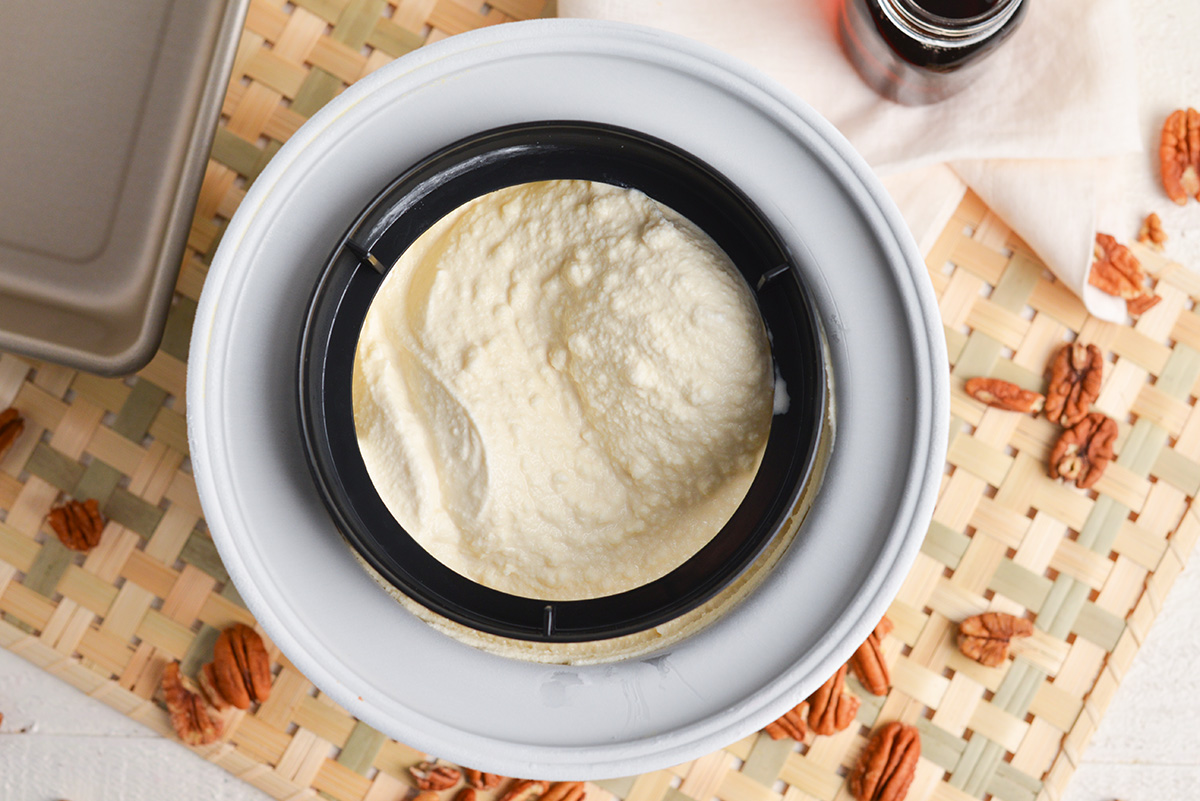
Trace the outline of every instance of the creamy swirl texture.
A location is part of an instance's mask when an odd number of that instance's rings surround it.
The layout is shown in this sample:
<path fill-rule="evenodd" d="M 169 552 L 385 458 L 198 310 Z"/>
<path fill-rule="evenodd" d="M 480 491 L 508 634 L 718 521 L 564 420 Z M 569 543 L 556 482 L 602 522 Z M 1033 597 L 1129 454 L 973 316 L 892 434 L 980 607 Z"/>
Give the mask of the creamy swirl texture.
<path fill-rule="evenodd" d="M 390 270 L 366 316 L 356 354 L 353 393 L 358 442 L 372 481 L 392 514 L 423 547 L 449 567 L 482 584 L 514 594 L 558 600 L 601 596 L 630 589 L 667 573 L 701 548 L 722 527 L 744 497 L 762 455 L 772 415 L 774 386 L 767 337 L 752 295 L 728 257 L 696 225 L 639 192 L 587 181 L 549 181 L 508 187 L 463 204 L 421 235 Z"/>

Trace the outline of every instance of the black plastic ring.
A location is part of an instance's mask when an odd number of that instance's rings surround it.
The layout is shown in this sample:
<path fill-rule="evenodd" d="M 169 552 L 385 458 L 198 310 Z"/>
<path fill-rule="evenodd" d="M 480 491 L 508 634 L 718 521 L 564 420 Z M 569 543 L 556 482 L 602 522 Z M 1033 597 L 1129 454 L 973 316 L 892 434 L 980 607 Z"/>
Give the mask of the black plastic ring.
<path fill-rule="evenodd" d="M 333 249 L 315 285 L 301 336 L 298 391 L 304 443 L 315 485 L 341 534 L 366 562 L 400 592 L 438 614 L 479 631 L 517 639 L 551 642 L 600 640 L 639 632 L 683 615 L 715 596 L 743 573 L 784 526 L 812 472 L 825 415 L 827 389 L 824 360 L 814 308 L 793 261 L 774 230 L 754 204 L 724 176 L 676 146 L 634 131 L 600 123 L 549 121 L 522 124 L 486 131 L 439 150 L 403 173 L 368 205 Z M 753 291 L 770 338 L 777 380 L 783 380 L 790 402 L 774 414 L 762 463 L 743 502 L 723 528 L 702 549 L 669 574 L 623 593 L 583 600 L 547 601 L 508 594 L 481 585 L 451 570 L 424 550 L 391 515 L 371 482 L 357 444 L 351 393 L 353 361 L 364 316 L 387 270 L 422 232 L 455 208 L 476 197 L 509 185 L 552 179 L 584 179 L 637 189 L 683 215 L 711 236 L 731 258 Z"/>

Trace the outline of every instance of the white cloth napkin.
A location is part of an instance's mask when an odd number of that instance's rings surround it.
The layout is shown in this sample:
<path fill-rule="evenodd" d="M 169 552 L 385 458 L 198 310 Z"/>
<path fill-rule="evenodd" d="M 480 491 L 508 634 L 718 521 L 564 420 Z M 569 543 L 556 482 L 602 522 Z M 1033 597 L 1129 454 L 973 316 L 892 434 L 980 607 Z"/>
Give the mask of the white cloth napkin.
<path fill-rule="evenodd" d="M 1124 320 L 1124 303 L 1086 288 L 1098 215 L 1116 216 L 1102 207 L 1119 200 L 1107 189 L 1113 157 L 1141 149 L 1135 65 L 1130 34 L 1132 21 L 1126 0 L 1027 0 L 1026 19 L 1012 38 L 990 56 L 978 79 L 963 93 L 931 106 L 906 107 L 879 97 L 862 82 L 841 51 L 835 31 L 839 0 L 559 0 L 559 15 L 623 21 L 651 26 L 694 38 L 748 62 L 778 80 L 833 123 L 883 178 L 924 251 L 931 245 L 968 185 L 1083 299 L 1092 313 L 1106 319 Z"/>

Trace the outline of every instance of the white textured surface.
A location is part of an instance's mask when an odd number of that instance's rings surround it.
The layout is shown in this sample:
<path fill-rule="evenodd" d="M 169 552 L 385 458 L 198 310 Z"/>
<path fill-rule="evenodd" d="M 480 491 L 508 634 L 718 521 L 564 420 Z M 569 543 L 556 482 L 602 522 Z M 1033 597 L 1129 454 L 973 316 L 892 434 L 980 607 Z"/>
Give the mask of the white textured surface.
<path fill-rule="evenodd" d="M 269 797 L 11 654 L 0 649 L 0 798 L 4 801 L 111 801 L 160 801 L 264 801 Z M 1111 705 L 1062 801 L 1180 801 L 1197 798 L 1200 780 L 1200 638 L 1200 554 L 1178 580 L 1160 616 Z M 1167 112 L 1175 107 L 1200 104 L 1200 49 L 1194 45 L 1200 30 L 1200 4 L 1190 0 L 1132 0 L 1137 26 L 1142 131 L 1149 147 L 1143 155 L 1130 159 L 1128 189 L 1130 217 L 1114 235 L 1132 238 L 1142 213 L 1158 211 L 1170 236 L 1168 255 L 1186 265 L 1200 268 L 1200 203 L 1177 209 L 1164 198 L 1153 173 L 1159 125 Z"/>

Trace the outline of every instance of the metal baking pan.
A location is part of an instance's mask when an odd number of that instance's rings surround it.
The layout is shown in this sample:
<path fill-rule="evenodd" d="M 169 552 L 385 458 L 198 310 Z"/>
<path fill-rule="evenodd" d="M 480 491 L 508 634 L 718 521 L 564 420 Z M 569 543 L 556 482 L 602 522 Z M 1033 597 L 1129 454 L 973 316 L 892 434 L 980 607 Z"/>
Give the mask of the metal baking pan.
<path fill-rule="evenodd" d="M 108 375 L 133 372 L 149 361 L 158 347 L 249 0 L 69 0 L 0 4 L 0 223 L 0 348 Z"/>

